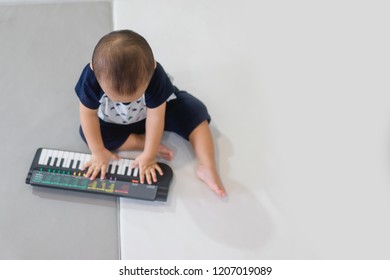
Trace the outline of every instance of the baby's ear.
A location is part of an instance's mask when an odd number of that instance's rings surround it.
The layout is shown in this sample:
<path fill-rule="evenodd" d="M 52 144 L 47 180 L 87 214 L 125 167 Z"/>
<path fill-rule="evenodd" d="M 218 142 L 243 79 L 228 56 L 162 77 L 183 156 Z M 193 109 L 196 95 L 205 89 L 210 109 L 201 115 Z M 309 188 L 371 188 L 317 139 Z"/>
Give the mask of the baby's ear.
<path fill-rule="evenodd" d="M 157 65 L 157 63 L 158 62 L 154 61 L 155 62 L 154 69 L 156 69 Z M 91 65 L 91 67 L 92 67 L 92 66 Z"/>
<path fill-rule="evenodd" d="M 89 64 L 89 65 L 92 71 L 93 71 L 92 63 Z"/>

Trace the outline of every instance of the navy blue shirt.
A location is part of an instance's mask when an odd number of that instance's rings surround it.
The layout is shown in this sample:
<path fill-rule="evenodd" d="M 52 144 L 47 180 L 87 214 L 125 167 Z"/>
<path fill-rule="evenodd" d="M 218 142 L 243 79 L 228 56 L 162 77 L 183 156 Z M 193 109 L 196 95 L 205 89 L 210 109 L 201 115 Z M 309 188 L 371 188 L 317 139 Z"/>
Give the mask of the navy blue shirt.
<path fill-rule="evenodd" d="M 129 103 L 120 103 L 111 101 L 101 88 L 93 72 L 88 63 L 83 70 L 79 80 L 76 85 L 75 90 L 82 104 L 90 109 L 99 109 L 98 115 L 103 121 L 121 124 L 130 124 L 141 120 L 146 117 L 146 108 L 156 108 L 165 102 L 169 99 L 175 98 L 174 92 L 175 88 L 161 65 L 158 62 L 150 82 L 144 94 L 139 100 Z"/>

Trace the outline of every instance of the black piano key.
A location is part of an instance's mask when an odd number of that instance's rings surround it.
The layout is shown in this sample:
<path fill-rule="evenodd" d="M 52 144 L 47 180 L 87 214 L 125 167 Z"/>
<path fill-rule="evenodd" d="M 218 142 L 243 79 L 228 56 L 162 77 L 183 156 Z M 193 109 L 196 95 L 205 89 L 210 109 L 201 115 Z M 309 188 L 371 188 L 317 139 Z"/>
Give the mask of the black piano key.
<path fill-rule="evenodd" d="M 63 167 L 63 165 L 65 160 L 63 157 L 60 162 L 60 165 L 58 166 Z"/>
<path fill-rule="evenodd" d="M 112 166 L 111 163 L 108 167 L 107 173 L 111 173 Z"/>
<path fill-rule="evenodd" d="M 128 166 L 125 168 L 124 175 L 127 176 L 127 173 L 129 168 Z"/>
<path fill-rule="evenodd" d="M 118 172 L 119 166 L 117 165 L 115 169 L 113 174 L 117 174 Z"/>
<path fill-rule="evenodd" d="M 76 169 L 79 169 L 80 167 L 80 160 L 78 160 L 76 166 L 75 170 Z"/>
<path fill-rule="evenodd" d="M 74 169 L 72 168 L 74 161 L 74 160 L 72 159 L 69 166 L 70 169 Z"/>
<path fill-rule="evenodd" d="M 54 161 L 53 166 L 56 166 L 56 164 L 58 160 L 58 158 L 55 158 Z"/>

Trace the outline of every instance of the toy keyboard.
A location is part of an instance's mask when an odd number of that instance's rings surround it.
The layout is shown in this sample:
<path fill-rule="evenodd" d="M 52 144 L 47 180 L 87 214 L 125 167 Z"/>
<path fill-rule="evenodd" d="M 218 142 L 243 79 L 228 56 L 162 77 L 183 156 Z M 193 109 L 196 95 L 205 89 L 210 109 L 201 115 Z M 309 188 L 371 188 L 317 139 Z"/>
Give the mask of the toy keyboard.
<path fill-rule="evenodd" d="M 79 169 L 90 160 L 91 156 L 90 154 L 43 148 L 39 148 L 36 152 L 25 182 L 34 186 L 54 188 L 115 196 L 146 200 L 166 201 L 167 199 L 169 188 L 173 175 L 172 169 L 167 165 L 163 163 L 158 163 L 163 172 L 163 176 L 157 175 L 157 182 L 151 184 L 145 183 L 141 185 L 138 174 L 138 168 L 131 168 L 131 163 L 135 160 L 123 158 L 119 160 L 110 162 L 107 169 L 106 179 L 99 179 L 91 180 L 83 176 L 84 172 Z"/>

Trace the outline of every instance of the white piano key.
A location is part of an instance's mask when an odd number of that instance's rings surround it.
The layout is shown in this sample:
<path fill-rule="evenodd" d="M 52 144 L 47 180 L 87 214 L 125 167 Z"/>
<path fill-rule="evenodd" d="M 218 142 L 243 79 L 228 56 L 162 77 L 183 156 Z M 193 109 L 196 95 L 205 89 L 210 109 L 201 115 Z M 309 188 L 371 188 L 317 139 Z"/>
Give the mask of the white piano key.
<path fill-rule="evenodd" d="M 90 161 L 90 157 L 92 157 L 88 154 L 85 154 L 84 162 L 83 166 L 84 165 L 89 161 Z"/>
<path fill-rule="evenodd" d="M 91 160 L 91 154 L 86 154 L 86 157 L 84 163 L 85 164 Z"/>
<path fill-rule="evenodd" d="M 53 150 L 49 150 L 46 156 L 46 165 L 49 165 L 54 151 Z"/>
<path fill-rule="evenodd" d="M 40 165 L 44 165 L 45 163 L 46 153 L 47 155 L 48 150 L 46 149 L 42 149 L 41 152 L 40 157 L 38 163 Z"/>
<path fill-rule="evenodd" d="M 135 160 L 130 160 L 130 164 L 129 164 L 131 168 L 131 170 L 130 168 L 128 172 L 129 176 L 132 176 L 133 171 L 134 173 L 135 168 L 131 167 L 134 161 Z"/>
<path fill-rule="evenodd" d="M 79 161 L 80 159 L 79 169 L 83 169 L 82 168 L 84 165 L 85 160 L 86 156 L 86 154 L 80 154 L 80 158 Z"/>
<path fill-rule="evenodd" d="M 55 159 L 57 158 L 58 154 L 58 150 L 54 150 L 52 154 L 52 156 L 51 160 L 48 165 L 50 166 L 54 166 Z"/>
<path fill-rule="evenodd" d="M 57 156 L 58 159 L 55 166 L 58 167 L 60 166 L 61 161 L 63 157 L 63 153 L 65 153 L 63 151 L 59 151 L 58 154 L 58 158 Z"/>
<path fill-rule="evenodd" d="M 75 153 L 74 160 L 73 158 L 73 163 L 71 168 L 74 169 L 76 169 L 77 163 L 79 161 L 80 155 L 79 153 Z"/>
<path fill-rule="evenodd" d="M 108 170 L 109 170 L 111 165 L 112 165 L 113 160 L 110 160 L 110 161 L 107 166 L 106 172 L 108 172 Z M 111 170 L 110 169 L 110 171 L 111 171 Z"/>
<path fill-rule="evenodd" d="M 118 167 L 118 161 L 116 160 L 112 162 L 111 174 L 116 174 L 115 172 L 116 170 L 117 165 Z"/>
<path fill-rule="evenodd" d="M 64 167 L 69 168 L 71 168 L 70 164 L 73 159 L 74 159 L 75 153 L 73 152 L 69 152 L 69 156 L 68 156 Z"/>
<path fill-rule="evenodd" d="M 63 165 L 62 167 L 67 168 L 66 164 L 68 160 L 69 154 L 68 150 L 67 152 L 66 150 L 63 155 L 64 160 Z"/>
<path fill-rule="evenodd" d="M 132 161 L 128 159 L 125 159 L 125 164 L 124 162 L 125 167 L 128 167 L 128 169 L 125 175 L 130 176 L 131 174 L 131 169 L 132 171 L 131 164 Z"/>
<path fill-rule="evenodd" d="M 44 164 L 47 165 L 49 165 L 49 159 L 51 158 L 53 151 L 54 150 L 48 150 L 46 155 Z"/>
<path fill-rule="evenodd" d="M 84 160 L 83 161 L 80 165 L 80 169 L 81 168 L 89 161 L 90 161 L 90 155 L 89 154 L 85 154 Z M 88 158 L 89 156 L 89 160 Z"/>
<path fill-rule="evenodd" d="M 133 176 L 136 177 L 138 176 L 138 168 L 134 168 Z"/>
<path fill-rule="evenodd" d="M 124 159 L 120 159 L 118 163 L 119 168 L 118 171 L 118 175 L 124 175 L 125 167 L 126 167 L 124 163 L 125 161 Z"/>

